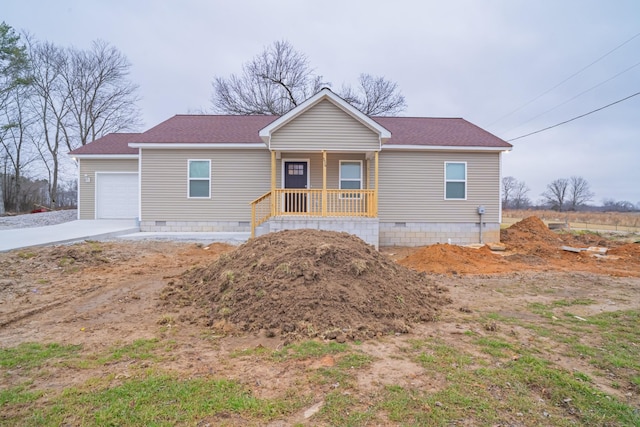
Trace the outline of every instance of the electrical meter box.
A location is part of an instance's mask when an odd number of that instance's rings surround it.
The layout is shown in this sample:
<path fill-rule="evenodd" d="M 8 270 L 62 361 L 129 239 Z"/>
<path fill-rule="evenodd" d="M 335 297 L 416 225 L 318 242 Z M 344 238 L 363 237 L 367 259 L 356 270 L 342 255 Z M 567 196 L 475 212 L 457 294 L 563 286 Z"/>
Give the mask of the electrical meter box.
<path fill-rule="evenodd" d="M 479 206 L 477 209 L 478 214 L 481 215 L 485 214 L 485 207 L 483 206 Z"/>

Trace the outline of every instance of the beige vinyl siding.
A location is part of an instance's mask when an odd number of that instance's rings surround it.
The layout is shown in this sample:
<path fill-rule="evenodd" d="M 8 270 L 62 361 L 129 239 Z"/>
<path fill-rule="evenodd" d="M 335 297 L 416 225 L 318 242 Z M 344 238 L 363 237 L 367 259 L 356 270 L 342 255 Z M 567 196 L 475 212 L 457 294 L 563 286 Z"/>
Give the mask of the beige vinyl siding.
<path fill-rule="evenodd" d="M 96 179 L 96 172 L 138 172 L 138 159 L 79 159 L 79 204 L 78 206 L 80 219 L 95 219 L 96 195 L 95 191 Z M 85 174 L 90 178 L 90 182 L 86 183 Z"/>
<path fill-rule="evenodd" d="M 478 222 L 477 206 L 484 205 L 486 210 L 483 220 L 487 222 L 499 222 L 500 174 L 499 168 L 500 160 L 500 153 L 473 153 L 414 151 L 389 151 L 380 153 L 379 190 L 379 217 L 381 221 L 390 222 Z M 449 161 L 467 163 L 467 200 L 444 200 L 444 164 Z"/>
<path fill-rule="evenodd" d="M 282 153 L 281 159 L 276 160 L 276 182 L 277 188 L 283 188 L 284 178 L 282 174 L 282 166 L 284 161 L 309 160 L 308 172 L 310 175 L 310 185 L 312 189 L 322 189 L 323 180 L 322 153 Z M 363 186 L 366 186 L 366 170 L 367 165 L 364 154 L 360 153 L 327 153 L 327 189 L 339 189 L 339 164 L 340 160 L 363 160 Z"/>
<path fill-rule="evenodd" d="M 141 184 L 142 200 L 142 221 L 251 221 L 250 202 L 270 190 L 270 155 L 267 149 L 205 149 L 183 150 L 141 149 L 142 180 Z M 211 160 L 211 198 L 195 199 L 188 199 L 188 160 Z"/>
<path fill-rule="evenodd" d="M 330 151 L 347 150 L 358 150 L 365 151 L 378 150 L 380 146 L 379 135 L 328 100 L 324 100 L 312 107 L 277 130 L 272 134 L 270 146 L 272 150 L 288 150 L 313 151 L 326 150 Z"/>

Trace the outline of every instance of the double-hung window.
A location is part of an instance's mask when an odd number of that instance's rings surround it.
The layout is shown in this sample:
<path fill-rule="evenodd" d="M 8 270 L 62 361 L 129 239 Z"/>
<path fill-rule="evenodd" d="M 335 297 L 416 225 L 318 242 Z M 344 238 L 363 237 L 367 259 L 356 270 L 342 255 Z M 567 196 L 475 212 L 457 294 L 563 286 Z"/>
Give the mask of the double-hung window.
<path fill-rule="evenodd" d="M 467 196 L 467 166 L 466 162 L 445 162 L 445 200 L 465 200 Z"/>
<path fill-rule="evenodd" d="M 340 160 L 339 185 L 341 190 L 362 190 L 362 161 L 354 161 Z M 341 193 L 341 198 L 356 198 L 360 196 L 356 193 Z"/>
<path fill-rule="evenodd" d="M 211 160 L 188 160 L 188 198 L 211 198 Z"/>

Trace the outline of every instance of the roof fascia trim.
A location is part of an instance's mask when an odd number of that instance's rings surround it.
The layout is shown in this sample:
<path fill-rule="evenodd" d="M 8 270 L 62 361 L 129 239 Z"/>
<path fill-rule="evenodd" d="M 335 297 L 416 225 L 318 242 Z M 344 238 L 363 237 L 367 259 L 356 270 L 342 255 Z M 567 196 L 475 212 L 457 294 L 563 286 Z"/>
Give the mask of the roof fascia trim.
<path fill-rule="evenodd" d="M 419 145 L 413 145 L 390 144 L 381 146 L 383 150 L 413 151 L 494 151 L 496 152 L 511 151 L 513 147 L 495 147 L 473 146 L 441 146 Z"/>
<path fill-rule="evenodd" d="M 266 148 L 264 143 L 130 143 L 129 147 L 135 148 L 154 149 L 196 149 L 201 148 L 212 149 L 210 148 L 219 149 L 231 148 L 240 149 L 247 149 Z"/>
<path fill-rule="evenodd" d="M 76 159 L 138 159 L 140 155 L 136 154 L 69 154 L 70 157 Z"/>

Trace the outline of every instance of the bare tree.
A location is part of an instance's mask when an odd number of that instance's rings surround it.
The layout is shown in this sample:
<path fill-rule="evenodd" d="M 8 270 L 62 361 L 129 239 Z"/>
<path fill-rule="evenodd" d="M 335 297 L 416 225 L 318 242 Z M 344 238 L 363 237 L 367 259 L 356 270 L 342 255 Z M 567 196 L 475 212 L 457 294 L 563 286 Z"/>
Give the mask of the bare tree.
<path fill-rule="evenodd" d="M 512 207 L 515 209 L 522 209 L 530 206 L 531 202 L 528 196 L 530 189 L 524 181 L 518 181 L 515 187 L 513 192 Z"/>
<path fill-rule="evenodd" d="M 374 77 L 368 74 L 360 74 L 359 79 L 359 85 L 355 90 L 349 87 L 344 87 L 340 93 L 341 97 L 365 114 L 370 116 L 393 115 L 406 110 L 406 105 L 405 98 L 398 90 L 397 84 L 382 77 Z"/>
<path fill-rule="evenodd" d="M 280 115 L 284 114 L 319 91 L 323 86 L 328 85 L 320 75 L 316 75 L 305 55 L 295 50 L 288 41 L 276 41 L 243 66 L 241 75 L 232 74 L 229 78 L 215 77 L 212 83 L 213 91 L 211 99 L 214 111 L 229 114 L 260 115 Z M 398 113 L 406 107 L 404 98 L 399 92 L 396 84 L 381 77 L 374 77 L 363 73 L 360 77 L 360 87 L 356 90 L 346 87 L 342 88 L 342 96 L 366 114 L 373 115 L 385 115 Z"/>
<path fill-rule="evenodd" d="M 44 166 L 47 171 L 49 196 L 52 206 L 56 207 L 56 194 L 58 187 L 58 178 L 60 171 L 60 148 L 68 144 L 69 136 L 67 131 L 71 128 L 70 113 L 70 95 L 66 89 L 61 75 L 67 66 L 67 59 L 63 50 L 50 43 L 34 43 L 30 41 L 29 46 L 30 59 L 32 70 L 32 85 L 34 92 L 32 100 L 32 107 L 39 124 L 39 131 L 32 134 L 34 145 L 38 150 Z"/>
<path fill-rule="evenodd" d="M 5 153 L 5 166 L 4 171 L 5 179 L 3 187 L 4 195 L 4 201 L 6 208 L 20 213 L 23 207 L 20 203 L 22 196 L 22 177 L 28 165 L 36 160 L 29 145 L 29 129 L 34 123 L 34 118 L 30 113 L 27 106 L 30 95 L 30 87 L 20 85 L 13 88 L 2 112 L 2 121 L 7 123 L 0 128 L 0 147 Z"/>
<path fill-rule="evenodd" d="M 583 205 L 592 200 L 595 194 L 590 190 L 590 186 L 588 182 L 582 177 L 577 176 L 573 176 L 569 178 L 569 189 L 567 201 L 569 205 L 569 209 L 573 211 L 579 208 L 579 206 Z"/>
<path fill-rule="evenodd" d="M 256 56 L 242 67 L 243 71 L 240 76 L 233 74 L 228 78 L 216 77 L 213 82 L 213 88 L 212 103 L 216 111 L 231 114 L 258 115 L 282 115 L 299 104 L 319 90 L 323 85 L 321 76 L 316 76 L 305 55 L 296 51 L 291 44 L 286 41 L 277 41 L 270 46 L 266 47 L 262 53 Z"/>
<path fill-rule="evenodd" d="M 632 202 L 628 201 L 617 201 L 613 199 L 603 199 L 603 206 L 605 211 L 620 212 L 632 212 L 636 210 L 636 206 Z M 640 204 L 638 209 L 640 210 Z"/>
<path fill-rule="evenodd" d="M 67 165 L 65 161 L 66 152 L 88 143 L 108 133 L 136 129 L 140 124 L 140 112 L 136 105 L 138 87 L 127 80 L 130 64 L 118 50 L 101 41 L 94 42 L 91 50 L 65 49 L 50 43 L 40 43 L 27 36 L 30 63 L 32 71 L 31 82 L 33 93 L 31 104 L 33 113 L 37 118 L 38 130 L 31 133 L 33 142 L 38 151 L 48 178 L 50 199 L 53 206 L 57 204 L 57 194 L 60 188 L 59 180 Z"/>
<path fill-rule="evenodd" d="M 68 95 L 70 116 L 72 120 L 72 129 L 66 129 L 68 150 L 72 150 L 109 133 L 137 129 L 140 125 L 140 111 L 136 104 L 139 100 L 137 93 L 138 87 L 127 79 L 131 65 L 126 58 L 119 50 L 103 41 L 95 41 L 90 50 L 67 49 L 65 52 L 67 60 L 61 74 Z"/>
<path fill-rule="evenodd" d="M 5 110 L 7 103 L 11 97 L 13 89 L 23 86 L 28 82 L 28 63 L 25 45 L 20 42 L 20 38 L 10 26 L 3 22 L 0 25 L 0 110 Z M 3 185 L 0 185 L 0 215 L 4 214 L 5 210 L 4 202 Z M 0 129 L 5 130 L 11 123 L 6 123 L 0 118 Z M 0 155 L 6 159 L 8 158 L 9 152 L 3 153 L 0 149 Z M 6 173 L 4 176 L 3 184 L 6 182 Z M 6 149 L 3 142 L 2 147 Z"/>
<path fill-rule="evenodd" d="M 504 210 L 510 208 L 512 197 L 518 182 L 514 177 L 510 176 L 502 177 L 502 206 Z"/>
<path fill-rule="evenodd" d="M 502 205 L 504 209 L 512 208 L 513 209 L 521 209 L 529 206 L 531 202 L 527 195 L 530 189 L 524 181 L 519 181 L 512 176 L 502 177 Z"/>
<path fill-rule="evenodd" d="M 563 211 L 567 195 L 567 191 L 569 186 L 569 181 L 563 178 L 561 179 L 557 179 L 547 185 L 546 190 L 541 195 L 544 199 L 546 203 L 550 205 L 553 210 Z"/>

